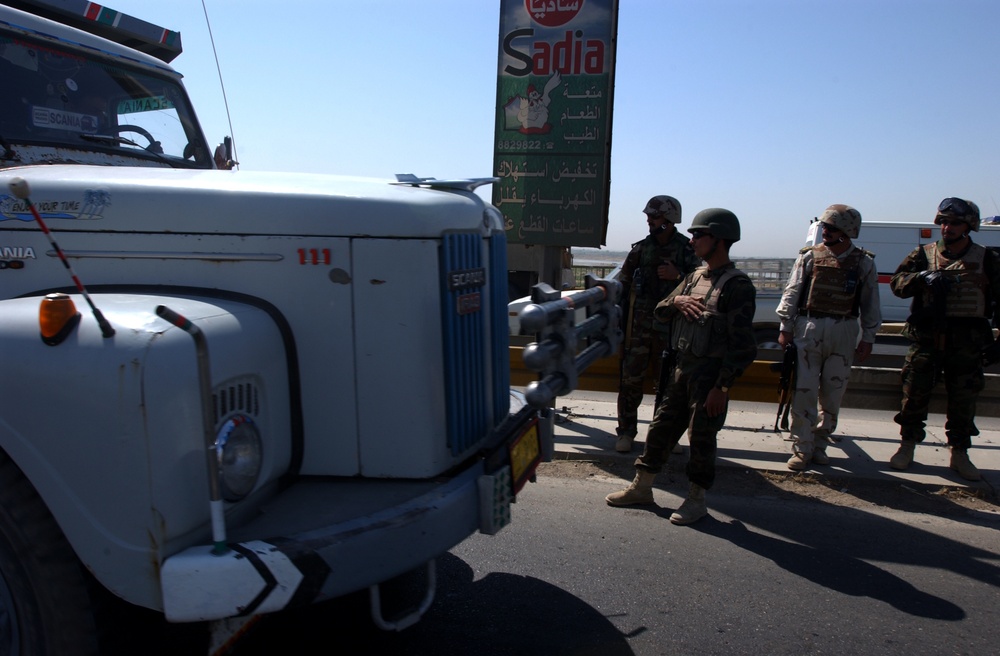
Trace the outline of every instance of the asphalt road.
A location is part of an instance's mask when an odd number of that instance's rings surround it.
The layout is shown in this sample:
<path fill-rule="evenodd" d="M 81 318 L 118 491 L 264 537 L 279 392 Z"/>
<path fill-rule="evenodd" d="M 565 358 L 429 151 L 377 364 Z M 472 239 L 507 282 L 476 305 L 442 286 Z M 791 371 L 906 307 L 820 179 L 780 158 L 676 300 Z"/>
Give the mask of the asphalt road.
<path fill-rule="evenodd" d="M 580 470 L 581 463 L 557 462 L 519 497 L 512 524 L 495 536 L 475 535 L 438 560 L 438 589 L 435 602 L 420 623 L 398 634 L 372 629 L 361 599 L 338 600 L 293 615 L 271 616 L 254 628 L 236 655 L 342 652 L 354 654 L 446 655 L 655 654 L 995 654 L 1000 646 L 1000 522 L 995 514 L 978 513 L 932 498 L 927 506 L 914 506 L 868 490 L 852 491 L 849 503 L 836 503 L 772 486 L 756 472 L 731 476 L 709 494 L 710 516 L 690 528 L 671 525 L 667 519 L 687 489 L 682 474 L 660 475 L 655 506 L 642 509 L 610 508 L 603 496 L 623 485 L 618 471 Z"/>

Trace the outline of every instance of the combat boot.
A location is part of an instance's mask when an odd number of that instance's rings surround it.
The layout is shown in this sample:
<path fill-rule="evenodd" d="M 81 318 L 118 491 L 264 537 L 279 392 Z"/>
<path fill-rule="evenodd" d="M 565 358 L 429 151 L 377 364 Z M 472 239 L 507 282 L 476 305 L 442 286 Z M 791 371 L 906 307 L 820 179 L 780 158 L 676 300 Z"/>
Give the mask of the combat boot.
<path fill-rule="evenodd" d="M 914 453 L 916 443 L 911 441 L 903 440 L 898 450 L 891 458 L 889 462 L 891 468 L 898 470 L 905 470 L 913 463 Z"/>
<path fill-rule="evenodd" d="M 707 515 L 707 509 L 705 501 L 705 489 L 696 484 L 692 483 L 687 497 L 680 507 L 670 516 L 669 520 L 673 523 L 679 525 L 687 525 L 693 523 Z"/>
<path fill-rule="evenodd" d="M 803 454 L 799 452 L 795 452 L 787 462 L 787 467 L 792 470 L 797 471 L 801 471 L 807 469 L 810 463 L 810 456 Z"/>
<path fill-rule="evenodd" d="M 641 470 L 637 470 L 636 476 L 630 485 L 625 489 L 618 492 L 612 493 L 606 496 L 606 503 L 613 506 L 646 505 L 654 503 L 652 485 L 657 473 Z"/>
<path fill-rule="evenodd" d="M 811 462 L 818 465 L 828 465 L 830 461 L 826 451 L 826 445 L 824 444 L 815 446 L 811 459 Z"/>
<path fill-rule="evenodd" d="M 615 450 L 620 453 L 629 453 L 632 449 L 634 438 L 636 436 L 624 435 L 619 435 L 619 436 L 615 445 Z"/>
<path fill-rule="evenodd" d="M 970 460 L 966 449 L 951 448 L 950 469 L 956 471 L 961 478 L 970 481 L 977 481 L 981 480 L 980 472 Z"/>
<path fill-rule="evenodd" d="M 637 434 L 635 427 L 622 427 L 620 424 L 616 430 L 617 440 L 615 446 L 615 450 L 620 453 L 629 453 L 632 448 L 634 440 Z"/>

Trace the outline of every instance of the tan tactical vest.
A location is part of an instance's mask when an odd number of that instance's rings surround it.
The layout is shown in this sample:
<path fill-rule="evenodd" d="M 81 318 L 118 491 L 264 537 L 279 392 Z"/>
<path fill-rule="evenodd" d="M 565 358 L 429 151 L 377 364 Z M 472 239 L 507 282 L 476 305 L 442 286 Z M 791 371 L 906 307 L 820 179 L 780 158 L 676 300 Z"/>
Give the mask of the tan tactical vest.
<path fill-rule="evenodd" d="M 728 281 L 738 276 L 747 276 L 743 272 L 735 268 L 726 271 L 714 284 L 707 266 L 702 266 L 695 270 L 692 280 L 684 293 L 691 296 L 702 299 L 707 309 L 698 321 L 690 321 L 679 315 L 672 323 L 672 345 L 678 352 L 691 354 L 696 357 L 707 357 L 720 358 L 725 354 L 727 343 L 727 328 L 726 317 L 718 311 L 718 300 L 721 292 Z"/>
<path fill-rule="evenodd" d="M 938 249 L 938 243 L 934 242 L 923 246 L 928 263 L 928 270 L 937 270 L 948 271 L 948 276 L 952 283 L 947 292 L 945 300 L 945 314 L 949 317 L 986 317 L 988 279 L 984 271 L 985 247 L 974 243 L 960 259 L 946 259 Z M 929 289 L 924 292 L 924 307 L 934 307 L 933 293 Z"/>
<path fill-rule="evenodd" d="M 841 316 L 858 316 L 857 301 L 860 284 L 860 262 L 866 253 L 857 247 L 841 261 L 824 243 L 812 247 L 813 255 L 812 277 L 807 297 L 803 306 L 806 311 Z"/>

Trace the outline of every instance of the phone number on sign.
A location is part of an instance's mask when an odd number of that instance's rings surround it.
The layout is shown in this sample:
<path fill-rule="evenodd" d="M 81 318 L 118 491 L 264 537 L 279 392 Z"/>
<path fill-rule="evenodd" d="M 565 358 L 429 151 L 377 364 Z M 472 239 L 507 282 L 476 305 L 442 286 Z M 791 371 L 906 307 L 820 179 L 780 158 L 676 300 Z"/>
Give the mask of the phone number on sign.
<path fill-rule="evenodd" d="M 550 142 L 545 142 L 537 140 L 505 140 L 497 142 L 496 150 L 503 151 L 513 150 L 517 151 L 532 150 L 550 150 L 554 148 L 554 143 Z"/>

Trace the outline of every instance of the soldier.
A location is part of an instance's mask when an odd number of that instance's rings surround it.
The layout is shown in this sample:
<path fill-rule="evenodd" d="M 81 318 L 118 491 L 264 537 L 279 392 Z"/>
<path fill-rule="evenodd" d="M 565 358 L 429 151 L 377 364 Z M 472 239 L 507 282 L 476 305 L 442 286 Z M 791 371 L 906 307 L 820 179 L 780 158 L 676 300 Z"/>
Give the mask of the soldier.
<path fill-rule="evenodd" d="M 904 332 L 911 341 L 902 372 L 903 407 L 894 420 L 900 425 L 901 445 L 889 461 L 892 469 L 905 470 L 913 463 L 915 445 L 925 439 L 925 424 L 933 386 L 943 377 L 947 394 L 945 434 L 951 450 L 950 468 L 965 480 L 978 481 L 981 475 L 968 456 L 972 436 L 980 434 L 974 423 L 977 397 L 984 386 L 983 358 L 985 349 L 996 350 L 991 326 L 1000 302 L 1000 258 L 994 251 L 972 242 L 971 232 L 980 230 L 979 206 L 969 201 L 953 197 L 944 199 L 938 207 L 935 223 L 941 226 L 941 240 L 917 247 L 900 263 L 889 284 L 895 296 L 913 299 Z"/>
<path fill-rule="evenodd" d="M 623 286 L 623 296 L 627 305 L 623 316 L 625 336 L 618 401 L 618 419 L 616 451 L 626 453 L 630 451 L 637 432 L 637 410 L 643 398 L 644 379 L 652 363 L 654 380 L 659 381 L 660 358 L 666 342 L 661 327 L 653 318 L 653 311 L 657 303 L 668 295 L 686 275 L 702 263 L 695 255 L 689 240 L 677 231 L 676 226 L 681 220 L 681 204 L 674 198 L 663 194 L 650 199 L 644 210 L 650 235 L 633 245 L 622 266 L 619 279 Z"/>
<path fill-rule="evenodd" d="M 859 235 L 862 215 L 855 209 L 841 203 L 827 207 L 820 219 L 823 243 L 801 249 L 777 309 L 781 323 L 778 342 L 783 347 L 793 344 L 797 351 L 796 382 L 791 405 L 792 456 L 786 464 L 790 470 L 804 470 L 812 463 L 823 465 L 829 464 L 826 448 L 837 426 L 839 412 L 854 360 L 862 362 L 870 356 L 881 321 L 877 274 L 873 254 L 856 247 L 851 241 Z"/>
<path fill-rule="evenodd" d="M 687 429 L 690 442 L 690 458 L 685 468 L 691 486 L 687 498 L 669 520 L 675 524 L 691 524 L 707 514 L 705 492 L 714 483 L 717 433 L 725 423 L 730 388 L 756 356 L 757 349 L 752 327 L 756 294 L 752 281 L 731 262 L 729 255 L 730 246 L 741 238 L 738 218 L 730 210 L 711 208 L 698 213 L 688 230 L 695 253 L 707 263 L 686 276 L 682 284 L 655 307 L 656 320 L 671 323 L 671 343 L 678 351 L 678 362 L 663 401 L 649 426 L 643 454 L 635 461 L 636 477 L 628 488 L 606 496 L 606 502 L 613 507 L 653 503 L 652 482 L 667 462 L 672 449 Z"/>

